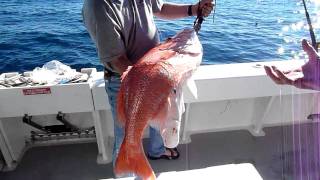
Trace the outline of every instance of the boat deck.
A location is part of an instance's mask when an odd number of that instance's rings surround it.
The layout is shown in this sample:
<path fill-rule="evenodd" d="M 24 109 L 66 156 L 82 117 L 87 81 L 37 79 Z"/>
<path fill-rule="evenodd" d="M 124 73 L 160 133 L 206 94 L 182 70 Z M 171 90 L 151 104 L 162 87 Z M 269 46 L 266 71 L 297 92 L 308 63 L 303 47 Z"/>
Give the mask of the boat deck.
<path fill-rule="evenodd" d="M 311 123 L 302 125 L 265 128 L 266 136 L 260 137 L 253 137 L 248 131 L 233 131 L 209 133 L 193 135 L 191 143 L 179 145 L 181 156 L 178 160 L 163 160 L 149 161 L 156 173 L 172 171 L 180 171 L 236 163 L 252 163 L 264 180 L 276 180 L 293 179 L 295 173 L 303 172 L 299 179 L 320 179 L 319 164 L 319 141 L 318 136 L 320 131 L 318 123 Z M 112 178 L 113 176 L 111 163 L 104 165 L 99 165 L 96 163 L 97 147 L 96 143 L 84 143 L 80 144 L 76 144 L 49 146 L 35 147 L 28 150 L 15 170 L 7 172 L 0 172 L 0 179 L 3 180 L 71 180 L 92 180 Z M 301 161 L 294 157 L 299 157 Z"/>

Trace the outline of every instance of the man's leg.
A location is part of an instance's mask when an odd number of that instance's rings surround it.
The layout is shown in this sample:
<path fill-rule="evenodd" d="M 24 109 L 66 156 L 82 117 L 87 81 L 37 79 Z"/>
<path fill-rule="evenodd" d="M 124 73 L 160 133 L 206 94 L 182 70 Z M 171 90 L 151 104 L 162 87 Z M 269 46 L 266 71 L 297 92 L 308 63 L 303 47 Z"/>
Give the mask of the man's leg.
<path fill-rule="evenodd" d="M 107 81 L 105 83 L 105 88 L 108 96 L 110 107 L 111 105 L 111 109 L 114 122 L 114 143 L 112 159 L 113 161 L 113 165 L 115 165 L 115 161 L 117 156 L 118 155 L 121 144 L 124 137 L 124 129 L 120 124 L 118 120 L 116 111 L 117 105 L 117 95 L 119 91 L 121 82 L 119 77 L 112 77 Z"/>
<path fill-rule="evenodd" d="M 165 154 L 166 149 L 165 149 L 162 137 L 161 136 L 159 130 L 150 126 L 149 129 L 149 140 L 148 151 L 148 155 L 154 157 L 158 157 L 164 154 Z"/>
<path fill-rule="evenodd" d="M 177 148 L 166 148 L 164 145 L 163 140 L 160 134 L 159 130 L 155 129 L 157 128 L 150 127 L 149 130 L 149 140 L 148 155 L 149 159 L 155 160 L 158 159 L 168 159 L 168 160 L 180 158 L 178 157 L 180 156 L 178 151 Z"/>

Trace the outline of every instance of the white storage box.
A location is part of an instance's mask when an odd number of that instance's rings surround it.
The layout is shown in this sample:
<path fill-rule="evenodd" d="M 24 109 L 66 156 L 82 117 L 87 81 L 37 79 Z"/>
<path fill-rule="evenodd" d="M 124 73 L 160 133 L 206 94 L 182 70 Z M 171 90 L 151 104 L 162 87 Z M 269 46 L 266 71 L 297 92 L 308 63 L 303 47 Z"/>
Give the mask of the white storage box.
<path fill-rule="evenodd" d="M 64 113 L 68 113 L 87 112 L 94 110 L 90 86 L 90 82 L 86 82 L 84 83 L 62 84 L 51 86 L 20 87 L 0 88 L 0 118 L 11 117 L 21 117 L 26 114 L 31 115 L 39 115 L 56 114 L 60 111 Z M 89 73 L 96 72 L 95 68 L 90 70 Z M 7 74 L 3 74 L 0 76 L 4 76 Z"/>
<path fill-rule="evenodd" d="M 83 113 L 88 112 L 92 115 L 94 111 L 91 89 L 91 75 L 96 74 L 96 69 L 87 68 L 89 69 L 82 69 L 81 71 L 89 75 L 89 81 L 82 83 L 58 84 L 59 85 L 46 86 L 42 85 L 38 86 L 18 87 L 0 88 L 0 150 L 4 157 L 6 168 L 8 170 L 14 169 L 26 149 L 26 136 L 30 134 L 27 128 L 22 121 L 22 117 L 26 115 L 31 116 L 41 116 L 45 117 L 49 115 L 55 115 L 59 112 L 66 113 Z M 2 77 L 18 74 L 16 73 L 6 73 L 0 75 L 0 79 Z"/>

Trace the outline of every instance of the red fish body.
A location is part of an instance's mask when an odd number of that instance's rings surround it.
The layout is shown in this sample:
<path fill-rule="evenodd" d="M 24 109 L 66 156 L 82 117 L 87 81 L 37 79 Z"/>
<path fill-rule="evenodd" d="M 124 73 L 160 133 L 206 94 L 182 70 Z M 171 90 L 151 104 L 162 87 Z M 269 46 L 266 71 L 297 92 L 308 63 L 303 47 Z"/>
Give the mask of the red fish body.
<path fill-rule="evenodd" d="M 117 102 L 118 102 L 117 110 L 119 119 L 125 127 L 125 136 L 118 155 L 115 166 L 115 173 L 119 175 L 124 174 L 131 173 L 135 174 L 144 180 L 150 180 L 155 179 L 155 175 L 146 158 L 142 145 L 142 139 L 144 131 L 148 124 L 156 121 L 161 132 L 165 131 L 167 122 L 175 116 L 176 110 L 173 99 L 177 98 L 182 86 L 191 75 L 194 70 L 200 65 L 202 57 L 202 47 L 196 34 L 193 29 L 185 29 L 172 38 L 157 46 L 149 51 L 133 66 L 129 68 L 123 75 Z M 164 138 L 171 138 L 167 134 Z"/>

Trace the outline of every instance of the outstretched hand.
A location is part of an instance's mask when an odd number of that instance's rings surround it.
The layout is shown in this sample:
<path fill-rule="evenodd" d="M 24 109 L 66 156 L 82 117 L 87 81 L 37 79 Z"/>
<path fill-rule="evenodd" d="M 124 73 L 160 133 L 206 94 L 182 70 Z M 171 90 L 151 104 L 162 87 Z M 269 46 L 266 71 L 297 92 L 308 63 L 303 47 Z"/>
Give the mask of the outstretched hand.
<path fill-rule="evenodd" d="M 269 67 L 268 65 L 264 67 L 267 74 L 276 84 L 283 84 L 292 85 L 298 88 L 307 89 L 320 90 L 320 57 L 316 51 L 307 40 L 303 39 L 302 42 L 302 47 L 303 49 L 307 54 L 309 58 L 308 62 L 307 62 L 302 66 L 296 69 L 294 69 L 286 71 L 280 71 L 277 67 L 273 66 Z"/>

